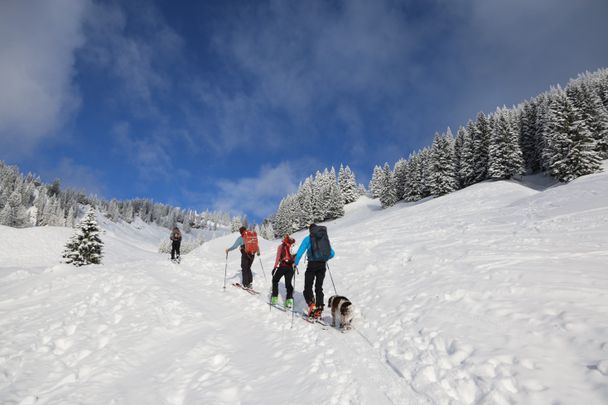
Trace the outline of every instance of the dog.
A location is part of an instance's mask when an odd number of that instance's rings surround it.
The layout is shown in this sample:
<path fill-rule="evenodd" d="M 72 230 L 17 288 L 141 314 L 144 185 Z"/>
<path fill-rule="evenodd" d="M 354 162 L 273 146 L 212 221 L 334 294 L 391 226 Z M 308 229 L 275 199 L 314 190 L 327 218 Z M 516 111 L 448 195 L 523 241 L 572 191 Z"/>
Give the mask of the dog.
<path fill-rule="evenodd" d="M 336 327 L 336 321 L 339 321 L 339 327 L 347 330 L 351 329 L 351 322 L 353 317 L 353 313 L 352 304 L 349 299 L 343 296 L 336 295 L 329 298 L 328 305 L 331 309 L 332 321 L 332 326 Z"/>

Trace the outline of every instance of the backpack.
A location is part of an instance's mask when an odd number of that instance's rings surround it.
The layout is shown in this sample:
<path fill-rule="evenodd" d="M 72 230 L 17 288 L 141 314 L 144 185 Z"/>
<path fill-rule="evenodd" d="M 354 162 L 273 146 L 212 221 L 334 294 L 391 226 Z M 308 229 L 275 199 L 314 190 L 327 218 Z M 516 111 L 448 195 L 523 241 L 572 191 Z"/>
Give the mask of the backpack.
<path fill-rule="evenodd" d="M 244 243 L 244 249 L 246 253 L 251 254 L 256 254 L 259 250 L 257 232 L 247 230 L 243 232 L 242 236 Z"/>
<path fill-rule="evenodd" d="M 288 265 L 292 265 L 294 262 L 294 256 L 292 252 L 291 245 L 286 245 L 288 244 L 283 243 L 281 252 L 280 263 Z"/>
<path fill-rule="evenodd" d="M 318 261 L 325 262 L 330 259 L 331 253 L 331 247 L 329 239 L 327 234 L 327 230 L 325 226 L 315 226 L 310 231 L 310 250 L 309 261 Z"/>

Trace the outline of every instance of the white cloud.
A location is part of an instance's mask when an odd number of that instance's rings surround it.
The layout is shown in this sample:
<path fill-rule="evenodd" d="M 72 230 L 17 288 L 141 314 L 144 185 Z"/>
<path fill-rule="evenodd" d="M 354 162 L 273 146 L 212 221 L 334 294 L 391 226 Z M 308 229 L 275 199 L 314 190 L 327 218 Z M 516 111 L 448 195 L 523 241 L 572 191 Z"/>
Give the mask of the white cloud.
<path fill-rule="evenodd" d="M 297 185 L 294 180 L 295 174 L 292 166 L 287 163 L 281 163 L 275 167 L 269 166 L 262 167 L 257 176 L 251 177 L 244 177 L 236 181 L 228 180 L 218 180 L 217 185 L 218 191 L 213 204 L 215 209 L 230 212 L 250 213 L 260 218 L 264 218 L 276 210 L 277 201 L 286 195 L 297 190 Z"/>
<path fill-rule="evenodd" d="M 79 94 L 73 83 L 75 52 L 83 43 L 82 24 L 88 2 L 79 0 L 33 1 L 8 0 L 0 2 L 0 87 L 2 94 L 0 98 L 0 145 L 3 149 L 18 153 L 30 152 L 32 147 L 47 137 L 52 136 L 79 106 Z"/>

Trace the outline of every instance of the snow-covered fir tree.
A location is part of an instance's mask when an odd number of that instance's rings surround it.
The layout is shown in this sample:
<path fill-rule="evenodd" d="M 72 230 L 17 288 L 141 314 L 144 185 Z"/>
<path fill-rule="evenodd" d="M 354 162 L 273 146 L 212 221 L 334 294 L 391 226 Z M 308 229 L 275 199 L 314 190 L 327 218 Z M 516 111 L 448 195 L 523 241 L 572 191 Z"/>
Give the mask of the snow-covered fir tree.
<path fill-rule="evenodd" d="M 300 215 L 300 222 L 303 227 L 305 227 L 315 222 L 315 213 L 314 209 L 315 205 L 315 189 L 312 176 L 310 176 L 301 184 L 297 193 L 297 196 L 301 212 Z"/>
<path fill-rule="evenodd" d="M 395 204 L 398 200 L 396 193 L 394 177 L 393 173 L 388 163 L 385 163 L 382 172 L 382 176 L 379 180 L 380 185 L 379 198 L 381 204 L 383 208 L 389 207 Z"/>
<path fill-rule="evenodd" d="M 480 112 L 477 117 L 474 128 L 475 128 L 473 136 L 474 156 L 474 171 L 475 177 L 474 182 L 479 182 L 488 179 L 488 170 L 489 148 L 490 140 L 492 133 L 492 125 L 490 119 L 482 112 Z"/>
<path fill-rule="evenodd" d="M 523 110 L 521 117 L 520 132 L 519 140 L 521 147 L 524 164 L 524 168 L 531 173 L 535 173 L 541 170 L 542 146 L 542 140 L 538 138 L 539 131 L 537 130 L 538 114 L 539 107 L 537 101 L 532 100 L 524 103 Z"/>
<path fill-rule="evenodd" d="M 16 190 L 11 193 L 6 202 L 4 206 L 0 211 L 0 225 L 4 225 L 14 227 L 24 227 L 27 221 L 26 211 L 22 204 L 21 194 Z"/>
<path fill-rule="evenodd" d="M 77 227 L 75 234 L 71 237 L 66 246 L 63 256 L 66 263 L 81 266 L 91 264 L 101 264 L 103 243 L 101 240 L 99 228 L 95 216 L 95 212 L 91 207 Z"/>
<path fill-rule="evenodd" d="M 395 190 L 396 196 L 398 201 L 404 199 L 406 185 L 407 181 L 408 169 L 408 162 L 404 159 L 400 159 L 395 163 L 393 171 L 394 176 Z"/>
<path fill-rule="evenodd" d="M 383 174 L 382 168 L 380 166 L 376 165 L 374 168 L 373 172 L 368 188 L 371 198 L 379 198 L 380 189 L 381 189 L 380 179 L 382 178 Z"/>
<path fill-rule="evenodd" d="M 469 121 L 466 128 L 461 128 L 459 131 L 459 135 L 463 138 L 460 156 L 460 164 L 458 176 L 460 180 L 463 188 L 475 183 L 476 178 L 475 171 L 475 152 L 474 139 L 475 127 L 473 122 Z"/>
<path fill-rule="evenodd" d="M 449 127 L 446 135 L 440 135 L 436 133 L 431 149 L 430 158 L 430 191 L 433 196 L 440 196 L 451 192 L 457 189 L 457 185 L 454 166 L 454 155 L 453 138 Z"/>
<path fill-rule="evenodd" d="M 594 149 L 595 143 L 593 137 L 579 111 L 569 99 L 563 90 L 558 90 L 553 99 L 550 108 L 550 124 L 551 130 L 550 135 L 546 140 L 546 145 L 543 154 L 552 175 L 561 181 L 568 182 L 580 176 L 596 172 L 601 169 L 601 160 L 598 152 Z"/>
<path fill-rule="evenodd" d="M 342 195 L 343 200 L 344 204 L 348 204 L 353 202 L 357 200 L 359 196 L 356 179 L 354 174 L 348 165 L 345 168 L 341 165 L 339 170 L 338 179 L 339 188 Z"/>
<path fill-rule="evenodd" d="M 608 111 L 604 105 L 598 93 L 591 88 L 585 81 L 579 79 L 574 81 L 568 86 L 567 95 L 579 112 L 582 118 L 589 129 L 595 142 L 595 149 L 599 154 L 602 159 L 608 158 Z"/>
<path fill-rule="evenodd" d="M 431 181 L 431 166 L 430 162 L 431 158 L 431 153 L 430 149 L 425 147 L 420 151 L 419 155 L 420 163 L 419 165 L 421 182 L 420 181 L 421 188 L 420 190 L 422 198 L 425 198 L 431 195 L 431 191 L 430 187 Z"/>
<path fill-rule="evenodd" d="M 341 192 L 336 174 L 334 167 L 332 167 L 328 174 L 328 178 L 327 188 L 324 197 L 327 198 L 327 211 L 326 215 L 325 220 L 329 220 L 338 218 L 344 216 L 344 199 Z"/>
<path fill-rule="evenodd" d="M 420 166 L 420 161 L 419 154 L 415 153 L 410 154 L 408 161 L 406 181 L 403 198 L 406 201 L 410 202 L 414 202 L 422 199 L 422 177 L 421 179 L 422 172 Z"/>
<path fill-rule="evenodd" d="M 489 147 L 489 156 L 488 177 L 494 179 L 508 179 L 524 172 L 523 167 L 523 160 L 518 137 L 516 133 L 511 126 L 507 110 L 504 108 L 497 111 L 493 120 L 493 129 Z"/>

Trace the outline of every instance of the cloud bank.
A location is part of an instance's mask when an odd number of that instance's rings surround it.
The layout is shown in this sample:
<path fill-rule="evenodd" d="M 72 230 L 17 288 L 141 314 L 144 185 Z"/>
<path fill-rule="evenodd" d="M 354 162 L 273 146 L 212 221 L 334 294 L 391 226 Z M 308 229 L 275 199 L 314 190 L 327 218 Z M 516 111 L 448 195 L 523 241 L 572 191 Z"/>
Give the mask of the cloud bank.
<path fill-rule="evenodd" d="M 44 139 L 53 135 L 79 107 L 80 101 L 78 90 L 72 81 L 75 74 L 75 51 L 84 44 L 82 25 L 88 2 L 78 0 L 33 1 L 8 0 L 0 2 L 0 88 L 2 92 L 0 99 L 0 146 L 6 150 L 19 154 L 31 152 L 31 148 Z"/>

